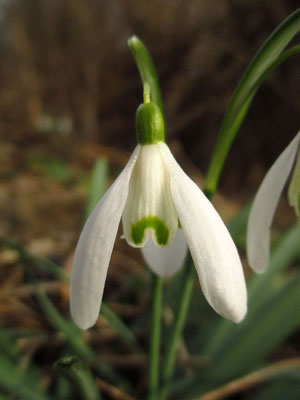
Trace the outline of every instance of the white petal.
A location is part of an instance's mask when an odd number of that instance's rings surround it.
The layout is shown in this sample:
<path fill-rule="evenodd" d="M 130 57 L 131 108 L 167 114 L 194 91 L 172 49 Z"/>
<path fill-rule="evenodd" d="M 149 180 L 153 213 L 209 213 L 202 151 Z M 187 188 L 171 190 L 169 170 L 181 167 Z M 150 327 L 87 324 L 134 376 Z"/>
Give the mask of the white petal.
<path fill-rule="evenodd" d="M 178 226 L 178 217 L 173 203 L 169 185 L 169 177 L 168 172 L 162 159 L 158 144 L 141 145 L 142 146 L 130 180 L 129 192 L 122 219 L 123 225 L 124 236 L 129 244 L 134 247 L 143 247 L 150 236 L 155 243 L 162 246 L 168 245 L 172 243 L 175 237 Z"/>
<path fill-rule="evenodd" d="M 79 241 L 76 248 L 72 273 L 71 277 L 70 300 L 71 315 L 76 324 L 82 329 L 86 329 L 94 325 L 98 317 L 99 313 L 107 271 L 113 247 L 119 224 L 128 194 L 129 181 L 139 150 L 138 145 L 126 166 L 115 182 L 106 193 L 97 205 L 89 217 L 80 236 Z"/>
<path fill-rule="evenodd" d="M 247 295 L 245 281 L 242 267 L 236 247 L 224 223 L 210 202 L 196 185 L 183 171 L 175 160 L 167 147 L 162 147 L 165 160 L 169 168 L 172 195 L 175 206 L 196 268 L 204 295 L 211 306 L 221 315 L 236 322 L 240 322 L 245 316 L 247 309 Z"/>
<path fill-rule="evenodd" d="M 164 247 L 159 247 L 154 244 L 152 239 L 150 237 L 144 247 L 141 248 L 142 253 L 145 260 L 147 264 L 152 271 L 158 275 L 162 277 L 169 277 L 175 274 L 180 268 L 183 264 L 187 253 L 187 245 L 182 229 L 178 229 L 176 234 L 175 239 L 172 244 Z"/>
<path fill-rule="evenodd" d="M 254 200 L 249 216 L 247 234 L 247 256 L 249 264 L 255 272 L 260 273 L 264 272 L 268 266 L 269 261 L 270 243 L 270 228 L 277 204 L 285 184 L 293 166 L 300 140 L 300 133 L 299 133 L 277 159 L 268 172 L 259 188 Z"/>

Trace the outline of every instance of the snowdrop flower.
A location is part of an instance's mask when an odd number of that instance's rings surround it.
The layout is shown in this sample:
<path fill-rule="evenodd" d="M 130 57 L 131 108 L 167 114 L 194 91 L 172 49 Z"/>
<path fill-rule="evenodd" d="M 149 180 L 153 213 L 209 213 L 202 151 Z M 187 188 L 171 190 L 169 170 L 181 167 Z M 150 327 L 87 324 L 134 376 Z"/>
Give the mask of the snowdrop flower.
<path fill-rule="evenodd" d="M 293 140 L 281 154 L 272 166 L 265 177 L 254 199 L 249 218 L 247 234 L 247 255 L 249 263 L 255 272 L 260 273 L 264 273 L 269 264 L 270 241 L 270 228 L 275 211 L 281 194 L 294 165 L 294 169 L 288 191 L 289 204 L 295 208 L 295 212 L 299 217 L 300 197 L 300 151 L 299 147 L 300 139 L 300 131 Z"/>
<path fill-rule="evenodd" d="M 186 255 L 188 244 L 199 278 L 203 292 L 208 302 L 219 314 L 236 322 L 241 321 L 246 313 L 247 305 L 247 297 L 244 277 L 239 255 L 231 237 L 220 217 L 210 202 L 192 180 L 185 174 L 172 155 L 168 147 L 164 142 L 164 121 L 159 108 L 153 102 L 146 102 L 137 109 L 136 125 L 138 144 L 123 171 L 94 209 L 83 228 L 75 253 L 71 282 L 70 300 L 72 317 L 78 326 L 83 329 L 91 327 L 98 318 L 107 271 L 120 220 L 122 219 L 124 237 L 129 245 L 141 248 L 149 267 L 157 274 L 163 277 L 172 275 L 180 268 Z"/>

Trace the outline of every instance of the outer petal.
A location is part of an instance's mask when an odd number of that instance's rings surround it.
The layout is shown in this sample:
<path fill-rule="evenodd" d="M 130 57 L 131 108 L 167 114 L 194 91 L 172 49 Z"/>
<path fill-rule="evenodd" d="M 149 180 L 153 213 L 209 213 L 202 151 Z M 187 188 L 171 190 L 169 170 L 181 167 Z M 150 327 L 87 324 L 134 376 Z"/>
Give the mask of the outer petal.
<path fill-rule="evenodd" d="M 99 202 L 89 217 L 80 236 L 79 241 L 76 248 L 72 273 L 71 277 L 70 300 L 71 315 L 76 324 L 82 329 L 86 329 L 94 325 L 98 317 L 108 266 L 111 256 L 112 250 L 120 221 L 127 197 L 130 177 L 139 152 L 140 146 L 137 146 L 125 168 L 114 183 Z"/>
<path fill-rule="evenodd" d="M 165 247 L 159 247 L 154 244 L 152 239 L 150 237 L 144 247 L 141 248 L 142 253 L 145 260 L 147 264 L 152 271 L 158 275 L 162 277 L 168 277 L 174 275 L 180 268 L 182 266 L 187 253 L 187 245 L 182 229 L 178 229 L 174 240 L 172 244 Z"/>
<path fill-rule="evenodd" d="M 221 315 L 236 322 L 240 322 L 245 316 L 247 309 L 247 295 L 245 281 L 242 267 L 236 247 L 228 231 L 220 217 L 210 202 L 196 185 L 183 171 L 174 159 L 167 146 L 162 146 L 165 160 L 169 168 L 172 195 L 175 206 L 196 268 L 204 295 L 211 306 Z"/>
<path fill-rule="evenodd" d="M 268 266 L 269 261 L 270 241 L 270 228 L 275 210 L 281 194 L 293 166 L 300 140 L 300 132 L 293 140 L 277 159 L 268 172 L 259 188 L 254 200 L 249 217 L 247 235 L 247 253 L 248 261 L 253 270 L 258 273 L 264 272 Z"/>

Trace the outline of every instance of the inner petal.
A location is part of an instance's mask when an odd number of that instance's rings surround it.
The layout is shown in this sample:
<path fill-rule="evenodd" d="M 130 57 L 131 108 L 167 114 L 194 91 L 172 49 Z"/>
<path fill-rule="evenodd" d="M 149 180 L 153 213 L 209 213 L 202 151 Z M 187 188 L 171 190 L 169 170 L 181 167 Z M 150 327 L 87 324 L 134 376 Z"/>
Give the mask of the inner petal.
<path fill-rule="evenodd" d="M 173 242 L 178 226 L 178 217 L 173 202 L 169 185 L 169 175 L 161 155 L 157 144 L 143 145 L 142 146 L 132 174 L 129 186 L 129 192 L 122 218 L 124 235 L 128 243 L 134 247 L 143 247 L 150 235 L 156 246 L 165 246 Z"/>

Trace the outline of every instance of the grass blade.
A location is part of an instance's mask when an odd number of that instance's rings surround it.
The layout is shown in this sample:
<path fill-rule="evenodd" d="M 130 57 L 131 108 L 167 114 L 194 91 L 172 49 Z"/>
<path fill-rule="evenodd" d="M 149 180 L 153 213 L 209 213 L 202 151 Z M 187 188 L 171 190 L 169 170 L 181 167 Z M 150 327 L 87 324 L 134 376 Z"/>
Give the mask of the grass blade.
<path fill-rule="evenodd" d="M 99 158 L 95 163 L 92 174 L 90 188 L 86 204 L 84 216 L 84 221 L 86 220 L 98 202 L 107 190 L 108 182 L 108 161 L 104 158 Z"/>
<path fill-rule="evenodd" d="M 139 345 L 135 337 L 132 332 L 122 321 L 106 304 L 102 303 L 101 308 L 101 313 L 102 317 L 106 319 L 112 329 L 119 334 L 120 338 L 122 338 L 124 342 L 128 344 L 132 349 L 137 350 L 141 350 Z"/>
<path fill-rule="evenodd" d="M 101 396 L 100 392 L 90 370 L 87 367 L 78 357 L 74 356 L 70 356 L 68 357 L 64 357 L 55 362 L 54 367 L 57 370 L 61 371 L 78 389 L 81 394 L 81 398 L 84 400 L 100 400 Z"/>

